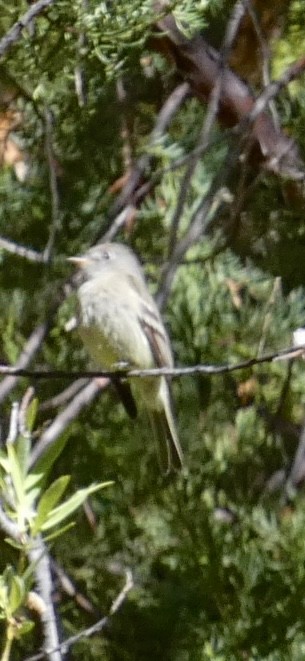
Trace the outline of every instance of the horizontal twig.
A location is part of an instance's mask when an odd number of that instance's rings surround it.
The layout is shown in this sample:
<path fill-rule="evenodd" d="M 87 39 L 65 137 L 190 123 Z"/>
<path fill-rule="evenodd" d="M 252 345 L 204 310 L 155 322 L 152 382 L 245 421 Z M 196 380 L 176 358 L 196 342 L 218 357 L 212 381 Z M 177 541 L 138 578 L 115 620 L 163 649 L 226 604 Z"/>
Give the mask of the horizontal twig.
<path fill-rule="evenodd" d="M 261 356 L 262 357 L 252 358 L 233 364 L 224 364 L 216 365 L 198 364 L 193 366 L 179 367 L 166 367 L 146 369 L 125 369 L 119 368 L 111 371 L 101 370 L 96 371 L 88 370 L 69 371 L 67 370 L 41 370 L 21 369 L 6 365 L 0 365 L 0 374 L 37 379 L 64 379 L 87 378 L 114 377 L 127 378 L 154 377 L 165 376 L 174 377 L 186 376 L 196 374 L 207 374 L 216 375 L 246 369 L 260 364 L 283 360 L 292 360 L 301 357 L 305 352 L 305 344 L 297 347 L 291 347 Z"/>

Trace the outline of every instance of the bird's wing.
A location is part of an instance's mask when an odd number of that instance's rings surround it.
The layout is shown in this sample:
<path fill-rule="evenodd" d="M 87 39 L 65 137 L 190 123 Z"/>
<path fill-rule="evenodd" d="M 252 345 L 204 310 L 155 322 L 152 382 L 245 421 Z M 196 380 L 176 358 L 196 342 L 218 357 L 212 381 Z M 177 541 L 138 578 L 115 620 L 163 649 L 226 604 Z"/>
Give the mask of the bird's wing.
<path fill-rule="evenodd" d="M 168 336 L 159 313 L 154 302 L 152 307 L 148 302 L 142 300 L 141 307 L 141 314 L 138 318 L 147 338 L 157 367 L 169 366 L 170 368 L 173 364 L 173 360 Z"/>

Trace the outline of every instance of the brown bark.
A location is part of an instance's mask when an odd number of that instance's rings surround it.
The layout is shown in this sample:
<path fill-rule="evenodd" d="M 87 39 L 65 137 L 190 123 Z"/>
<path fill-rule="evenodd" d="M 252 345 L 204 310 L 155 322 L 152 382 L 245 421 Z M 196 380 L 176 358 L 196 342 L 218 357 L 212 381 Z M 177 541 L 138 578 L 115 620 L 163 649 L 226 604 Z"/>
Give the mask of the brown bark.
<path fill-rule="evenodd" d="M 252 162 L 276 173 L 294 180 L 304 179 L 304 165 L 300 158 L 296 144 L 280 129 L 276 127 L 271 116 L 266 109 L 269 98 L 260 98 L 262 109 L 258 109 L 258 100 L 244 81 L 236 75 L 223 59 L 222 54 L 210 47 L 208 43 L 199 35 L 189 39 L 179 30 L 173 16 L 169 14 L 159 20 L 156 26 L 159 34 L 153 38 L 151 43 L 154 48 L 165 55 L 173 61 L 178 71 L 189 84 L 193 93 L 202 103 L 206 103 L 214 92 L 216 85 L 220 86 L 217 114 L 219 121 L 227 127 L 242 125 L 244 130 L 244 134 L 251 142 L 251 158 Z M 301 74 L 304 69 L 304 61 L 296 64 L 284 81 L 286 85 L 292 78 Z M 271 99 L 278 93 L 284 84 L 272 89 Z"/>

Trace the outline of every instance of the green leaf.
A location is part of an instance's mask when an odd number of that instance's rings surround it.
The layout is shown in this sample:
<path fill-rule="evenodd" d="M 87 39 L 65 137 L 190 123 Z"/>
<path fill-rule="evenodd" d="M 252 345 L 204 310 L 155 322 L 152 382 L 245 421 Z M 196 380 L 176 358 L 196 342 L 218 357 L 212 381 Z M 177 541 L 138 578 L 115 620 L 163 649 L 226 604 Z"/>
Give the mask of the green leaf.
<path fill-rule="evenodd" d="M 47 520 L 41 527 L 43 531 L 47 530 L 55 526 L 59 523 L 64 520 L 69 516 L 82 505 L 89 495 L 97 491 L 113 484 L 113 480 L 108 482 L 102 483 L 85 488 L 78 491 L 70 498 L 65 502 L 53 510 L 50 514 Z"/>
<path fill-rule="evenodd" d="M 63 534 L 68 530 L 72 528 L 76 525 L 74 521 L 72 521 L 66 525 L 61 527 L 48 535 L 44 536 L 44 541 L 47 542 L 51 541 Z"/>
<path fill-rule="evenodd" d="M 29 620 L 26 620 L 18 624 L 18 628 L 16 633 L 15 636 L 16 639 L 20 639 L 23 635 L 25 635 L 31 631 L 34 627 L 35 626 L 34 622 L 33 622 Z"/>
<path fill-rule="evenodd" d="M 25 481 L 25 491 L 28 492 L 42 480 L 43 474 L 41 473 L 30 473 L 26 476 Z"/>
<path fill-rule="evenodd" d="M 33 487 L 32 489 L 26 492 L 23 504 L 23 511 L 27 511 L 27 516 L 30 515 L 30 518 L 33 519 L 34 512 L 32 511 L 35 509 L 35 505 L 39 496 L 41 492 L 41 488 L 39 487 Z"/>
<path fill-rule="evenodd" d="M 34 466 L 34 471 L 41 473 L 46 477 L 49 473 L 54 463 L 64 448 L 69 438 L 69 432 L 63 434 L 57 439 L 55 443 L 50 445 L 50 446 L 42 456 L 42 457 L 38 459 Z"/>
<path fill-rule="evenodd" d="M 48 516 L 51 511 L 59 501 L 67 486 L 70 480 L 70 476 L 66 475 L 67 476 L 62 476 L 52 483 L 42 496 L 39 502 L 37 510 L 37 515 L 34 522 L 33 530 L 33 534 L 37 534 L 37 533 L 41 528 Z"/>
<path fill-rule="evenodd" d="M 0 455 L 0 465 L 7 474 L 9 473 L 10 469 L 10 464 L 8 459 L 7 456 Z"/>
<path fill-rule="evenodd" d="M 39 402 L 38 398 L 34 398 L 31 402 L 27 410 L 26 417 L 26 421 L 27 429 L 31 432 L 33 429 L 36 419 Z"/>
<path fill-rule="evenodd" d="M 24 550 L 24 546 L 22 543 L 18 543 L 18 542 L 10 538 L 6 538 L 8 537 L 4 538 L 4 541 L 13 548 L 19 550 Z"/>
<path fill-rule="evenodd" d="M 19 503 L 23 503 L 25 494 L 24 489 L 24 481 L 23 476 L 18 459 L 15 448 L 11 443 L 7 447 L 8 456 L 9 460 L 9 472 L 11 476 L 17 499 Z"/>
<path fill-rule="evenodd" d="M 14 446 L 15 450 L 16 448 L 16 453 L 21 472 L 24 480 L 26 475 L 28 468 L 29 457 L 31 448 L 31 443 L 29 438 L 25 436 L 19 436 Z"/>
<path fill-rule="evenodd" d="M 24 599 L 25 593 L 24 584 L 22 579 L 19 575 L 14 575 L 12 579 L 9 597 L 9 603 L 10 609 L 12 614 L 20 607 Z"/>

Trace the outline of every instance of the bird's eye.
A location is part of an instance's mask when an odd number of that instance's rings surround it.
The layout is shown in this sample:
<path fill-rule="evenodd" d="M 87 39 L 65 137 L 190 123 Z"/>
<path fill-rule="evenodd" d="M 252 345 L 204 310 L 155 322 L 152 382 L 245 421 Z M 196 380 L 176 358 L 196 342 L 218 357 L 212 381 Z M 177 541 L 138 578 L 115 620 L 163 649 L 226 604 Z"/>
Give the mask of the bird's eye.
<path fill-rule="evenodd" d="M 109 260 L 110 258 L 110 253 L 108 251 L 104 251 L 103 253 L 103 257 L 105 260 Z"/>

